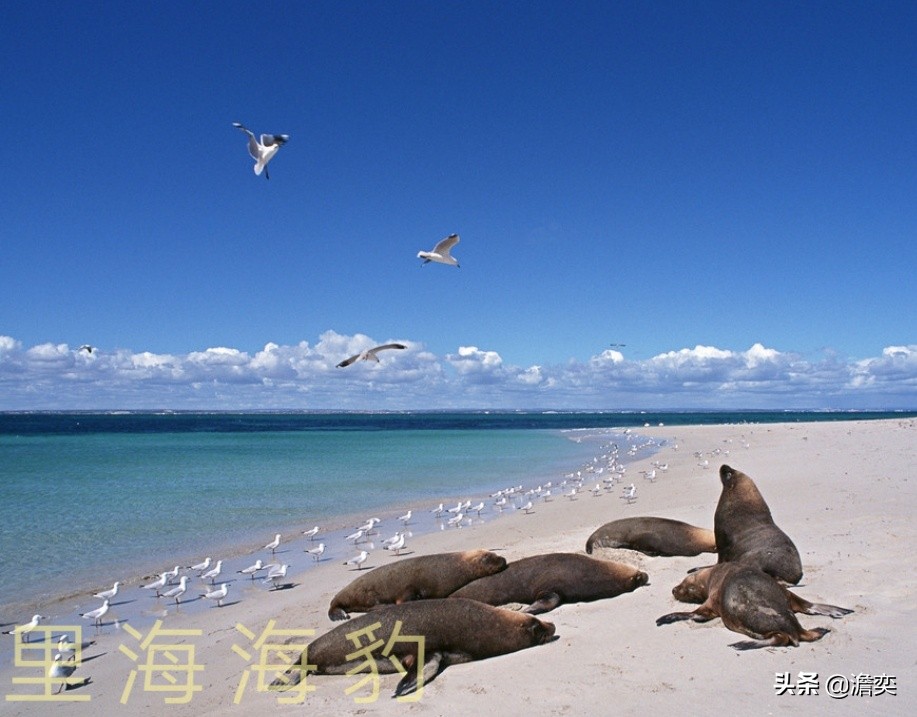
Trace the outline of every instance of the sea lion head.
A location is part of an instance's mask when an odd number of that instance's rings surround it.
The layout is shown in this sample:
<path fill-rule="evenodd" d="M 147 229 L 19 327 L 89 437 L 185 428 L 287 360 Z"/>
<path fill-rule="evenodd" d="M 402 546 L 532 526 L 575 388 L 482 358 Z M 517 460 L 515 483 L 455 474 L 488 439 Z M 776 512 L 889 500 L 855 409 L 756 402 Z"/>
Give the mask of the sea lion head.
<path fill-rule="evenodd" d="M 490 551 L 481 549 L 466 552 L 467 559 L 481 568 L 483 576 L 494 574 L 503 570 L 507 567 L 507 562 L 505 558 Z"/>
<path fill-rule="evenodd" d="M 696 603 L 704 603 L 708 596 L 708 578 L 711 568 L 703 568 L 691 572 L 677 585 L 672 589 L 672 593 L 675 598 L 681 602 Z"/>
<path fill-rule="evenodd" d="M 735 479 L 738 472 L 726 464 L 724 464 L 720 467 L 719 476 L 724 489 L 730 488 L 736 483 Z"/>
<path fill-rule="evenodd" d="M 553 640 L 556 628 L 554 624 L 540 619 L 531 615 L 520 613 L 513 613 L 524 618 L 520 626 L 526 634 L 528 644 L 535 645 L 544 644 Z"/>
<path fill-rule="evenodd" d="M 644 585 L 648 584 L 648 573 L 641 571 L 637 571 L 631 578 L 629 583 L 630 590 L 634 590 Z"/>

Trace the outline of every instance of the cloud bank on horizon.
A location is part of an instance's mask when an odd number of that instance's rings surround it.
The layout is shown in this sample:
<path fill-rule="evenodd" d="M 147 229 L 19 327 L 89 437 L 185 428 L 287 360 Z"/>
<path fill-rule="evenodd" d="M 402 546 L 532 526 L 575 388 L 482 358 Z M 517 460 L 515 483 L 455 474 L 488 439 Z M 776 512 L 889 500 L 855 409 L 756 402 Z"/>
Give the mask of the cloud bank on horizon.
<path fill-rule="evenodd" d="M 887 346 L 878 357 L 850 361 L 828 354 L 816 361 L 756 343 L 744 351 L 700 345 L 661 353 L 648 359 L 630 360 L 620 351 L 610 348 L 584 361 L 572 359 L 564 364 L 519 366 L 506 364 L 498 352 L 465 345 L 440 357 L 426 350 L 421 342 L 392 337 L 408 347 L 405 351 L 344 370 L 335 368 L 340 359 L 381 342 L 362 334 L 347 336 L 328 330 L 312 345 L 305 340 L 295 345 L 267 344 L 255 354 L 233 348 L 215 347 L 180 355 L 126 350 L 84 352 L 65 343 L 25 346 L 13 337 L 0 335 L 0 410 L 210 409 L 215 410 L 278 409 L 349 409 L 354 410 L 480 408 L 507 409 L 913 409 L 917 404 L 917 345 Z"/>

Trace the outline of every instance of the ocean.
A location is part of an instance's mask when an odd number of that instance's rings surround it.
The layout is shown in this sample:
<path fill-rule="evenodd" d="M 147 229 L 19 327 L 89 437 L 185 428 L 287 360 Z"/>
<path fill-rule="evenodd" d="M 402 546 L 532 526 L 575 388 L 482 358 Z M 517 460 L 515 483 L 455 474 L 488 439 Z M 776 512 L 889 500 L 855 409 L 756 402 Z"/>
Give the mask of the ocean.
<path fill-rule="evenodd" d="M 262 547 L 278 532 L 291 538 L 316 524 L 339 545 L 343 535 L 370 516 L 383 518 L 394 533 L 399 513 L 413 506 L 415 531 L 436 529 L 429 510 L 439 503 L 486 496 L 500 488 L 556 481 L 594 456 L 601 442 L 624 442 L 625 430 L 663 423 L 677 433 L 677 425 L 887 418 L 913 414 L 828 412 L 643 413 L 639 412 L 333 412 L 203 413 L 196 412 L 0 413 L 0 574 L 0 605 L 8 616 L 32 606 L 109 587 L 116 580 L 133 580 L 210 555 L 238 556 Z"/>

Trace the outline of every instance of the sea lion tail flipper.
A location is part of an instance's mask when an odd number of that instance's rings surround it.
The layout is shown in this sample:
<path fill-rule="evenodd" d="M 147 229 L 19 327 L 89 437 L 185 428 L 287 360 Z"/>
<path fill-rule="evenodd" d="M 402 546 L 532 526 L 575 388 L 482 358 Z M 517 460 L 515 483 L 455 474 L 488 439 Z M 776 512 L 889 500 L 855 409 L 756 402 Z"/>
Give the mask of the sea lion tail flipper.
<path fill-rule="evenodd" d="M 522 612 L 534 615 L 550 611 L 557 607 L 561 602 L 560 596 L 555 592 L 546 592 L 538 595 L 533 603 L 527 607 Z"/>
<path fill-rule="evenodd" d="M 831 631 L 827 628 L 818 627 L 810 630 L 805 630 L 800 633 L 799 637 L 799 641 L 804 642 L 811 642 L 819 640 Z"/>
<path fill-rule="evenodd" d="M 273 680 L 268 687 L 269 690 L 280 691 L 289 689 L 299 684 L 304 674 L 304 670 L 299 665 L 295 665 Z"/>
<path fill-rule="evenodd" d="M 401 697 L 411 694 L 435 678 L 446 666 L 443 653 L 436 652 L 429 656 L 422 666 L 419 661 L 415 659 L 411 661 L 403 677 L 399 682 L 392 697 Z"/>
<path fill-rule="evenodd" d="M 828 604 L 809 603 L 807 609 L 801 612 L 810 615 L 822 615 L 837 619 L 853 612 L 854 610 Z"/>

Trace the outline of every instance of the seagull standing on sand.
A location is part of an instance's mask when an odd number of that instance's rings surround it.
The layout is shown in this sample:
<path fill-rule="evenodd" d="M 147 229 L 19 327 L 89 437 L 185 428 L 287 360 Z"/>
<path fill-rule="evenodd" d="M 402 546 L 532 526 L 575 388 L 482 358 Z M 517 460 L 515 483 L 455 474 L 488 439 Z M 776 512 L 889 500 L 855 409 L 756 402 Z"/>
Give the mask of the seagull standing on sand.
<path fill-rule="evenodd" d="M 325 550 L 325 544 L 321 541 L 316 548 L 306 549 L 305 552 L 311 555 L 316 562 L 320 561 L 321 557 Z"/>
<path fill-rule="evenodd" d="M 29 622 L 4 632 L 3 634 L 18 635 L 22 636 L 25 642 L 29 642 L 29 634 L 38 624 L 40 620 L 45 619 L 45 617 L 38 614 L 35 614 Z"/>
<path fill-rule="evenodd" d="M 69 679 L 76 669 L 76 662 L 75 655 L 71 654 L 66 660 L 63 655 L 58 652 L 54 657 L 48 672 L 48 676 L 51 682 L 61 681 L 57 693 L 59 693 L 65 688 L 69 689 L 72 686 L 80 686 L 89 683 L 89 678 L 84 678 L 80 681 L 73 682 Z"/>
<path fill-rule="evenodd" d="M 368 554 L 366 550 L 361 550 L 359 554 L 356 556 L 343 563 L 346 566 L 355 566 L 358 570 L 362 570 L 363 563 L 367 560 Z"/>
<path fill-rule="evenodd" d="M 276 550 L 279 546 L 281 541 L 281 534 L 276 534 L 274 540 L 269 543 L 262 548 L 271 550 L 272 554 L 274 554 Z"/>
<path fill-rule="evenodd" d="M 177 605 L 181 602 L 180 597 L 186 592 L 188 577 L 183 575 L 179 581 L 179 585 L 163 593 L 163 597 L 174 598 Z"/>
<path fill-rule="evenodd" d="M 269 174 L 267 170 L 267 164 L 274 156 L 282 145 L 289 140 L 289 135 L 285 134 L 276 135 L 270 134 L 260 134 L 260 141 L 256 140 L 254 133 L 240 123 L 232 122 L 233 126 L 247 134 L 249 138 L 248 143 L 248 150 L 255 162 L 253 170 L 257 176 L 264 172 L 264 176 L 269 180 Z"/>
<path fill-rule="evenodd" d="M 345 537 L 345 541 L 349 542 L 353 542 L 355 544 L 359 543 L 365 534 L 365 530 L 361 528 L 357 530 L 353 533 Z"/>
<path fill-rule="evenodd" d="M 450 251 L 460 240 L 459 235 L 453 233 L 446 237 L 436 244 L 432 251 L 418 251 L 417 258 L 423 259 L 422 266 L 431 261 L 459 267 L 459 263 L 455 258 L 451 256 Z"/>
<path fill-rule="evenodd" d="M 100 607 L 88 612 L 79 614 L 82 617 L 93 620 L 95 626 L 101 626 L 102 618 L 109 610 L 109 601 L 106 599 Z"/>
<path fill-rule="evenodd" d="M 412 515 L 412 510 L 408 510 L 406 514 L 402 515 L 398 519 L 406 526 L 411 519 Z"/>
<path fill-rule="evenodd" d="M 113 598 L 117 595 L 119 588 L 120 583 L 116 581 L 111 589 L 103 591 L 93 596 L 104 600 Z"/>
<path fill-rule="evenodd" d="M 376 353 L 384 350 L 395 349 L 402 350 L 407 348 L 406 345 L 398 343 L 389 343 L 374 347 L 352 356 L 340 362 L 336 367 L 340 368 L 348 366 L 357 361 L 363 361 L 370 360 L 378 363 L 380 361 Z"/>
<path fill-rule="evenodd" d="M 214 590 L 206 592 L 201 594 L 201 597 L 217 601 L 217 607 L 222 607 L 223 601 L 227 596 L 228 592 L 228 583 L 222 583 L 220 587 Z"/>
<path fill-rule="evenodd" d="M 316 526 L 309 530 L 303 531 L 303 536 L 307 537 L 311 540 L 315 540 L 314 539 L 316 535 L 319 531 L 319 527 Z"/>
<path fill-rule="evenodd" d="M 205 560 L 197 564 L 188 567 L 188 569 L 197 571 L 201 573 L 209 568 L 211 564 L 211 557 L 208 556 Z"/>
<path fill-rule="evenodd" d="M 400 532 L 396 534 L 394 541 L 384 545 L 384 549 L 392 551 L 396 555 L 400 555 L 400 551 L 405 547 L 405 534 Z"/>
<path fill-rule="evenodd" d="M 174 578 L 178 577 L 178 575 L 180 568 L 179 566 L 175 566 L 172 570 L 164 572 L 166 578 L 167 584 L 171 582 Z"/>
<path fill-rule="evenodd" d="M 263 581 L 264 584 L 270 583 L 274 590 L 277 586 L 278 581 L 286 577 L 288 566 L 287 564 L 273 566 L 266 577 Z"/>
<path fill-rule="evenodd" d="M 161 596 L 160 589 L 166 586 L 167 580 L 166 573 L 161 573 L 159 579 L 149 584 L 141 586 L 143 590 L 144 589 L 154 589 L 156 592 L 156 596 L 157 598 Z"/>
<path fill-rule="evenodd" d="M 253 581 L 256 573 L 264 569 L 261 559 L 257 559 L 255 563 L 241 570 L 237 571 L 240 574 L 249 575 Z"/>
<path fill-rule="evenodd" d="M 207 572 L 202 574 L 200 577 L 205 580 L 210 580 L 211 584 L 214 584 L 215 578 L 220 575 L 222 568 L 222 560 L 218 560 L 215 567 Z"/>

